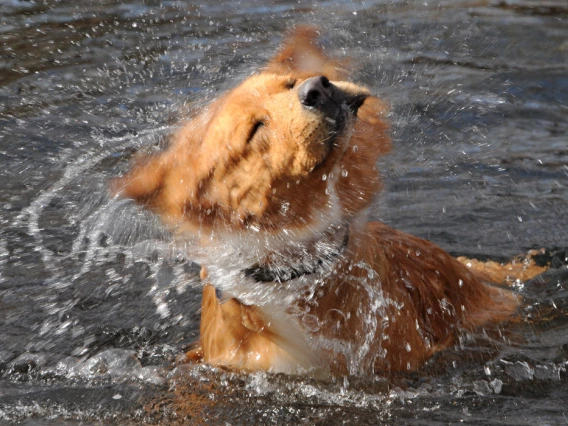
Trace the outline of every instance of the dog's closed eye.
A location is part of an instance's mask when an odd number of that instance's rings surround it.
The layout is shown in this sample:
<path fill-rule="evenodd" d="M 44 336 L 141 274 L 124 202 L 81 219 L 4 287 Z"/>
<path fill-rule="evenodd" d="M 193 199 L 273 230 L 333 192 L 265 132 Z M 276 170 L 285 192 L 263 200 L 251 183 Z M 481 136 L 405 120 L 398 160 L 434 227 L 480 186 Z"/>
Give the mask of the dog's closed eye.
<path fill-rule="evenodd" d="M 263 127 L 265 124 L 263 121 L 259 120 L 257 121 L 256 121 L 251 129 L 247 138 L 247 143 L 250 143 L 254 138 L 259 129 Z"/>
<path fill-rule="evenodd" d="M 293 89 L 295 87 L 297 80 L 295 79 L 291 80 L 290 80 L 285 83 L 285 88 L 289 90 Z"/>

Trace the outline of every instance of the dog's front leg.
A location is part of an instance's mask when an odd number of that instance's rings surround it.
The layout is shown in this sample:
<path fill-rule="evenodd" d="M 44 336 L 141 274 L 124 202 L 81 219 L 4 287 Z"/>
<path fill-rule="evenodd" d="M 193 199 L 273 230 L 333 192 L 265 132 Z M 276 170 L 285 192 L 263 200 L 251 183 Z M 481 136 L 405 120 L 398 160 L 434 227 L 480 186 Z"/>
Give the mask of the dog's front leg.
<path fill-rule="evenodd" d="M 200 339 L 196 342 L 193 343 L 191 349 L 186 354 L 186 360 L 189 362 L 198 362 L 204 360 L 204 354 L 201 336 L 203 336 L 203 331 L 204 323 L 211 320 L 211 315 L 210 311 L 216 309 L 216 305 L 218 304 L 215 289 L 211 284 L 205 284 L 202 294 L 201 312 L 200 331 Z M 205 267 L 202 267 L 200 273 L 200 277 L 203 282 L 205 282 L 207 278 L 207 271 Z M 206 319 L 204 322 L 204 315 Z"/>
<path fill-rule="evenodd" d="M 275 342 L 275 337 L 261 310 L 257 307 L 245 305 L 236 299 L 231 299 L 222 302 L 217 298 L 215 287 L 207 281 L 207 269 L 202 268 L 200 275 L 204 283 L 201 311 L 200 339 L 198 344 L 186 354 L 188 361 L 203 361 L 213 365 L 243 369 L 251 371 L 272 369 L 277 358 L 281 357 L 283 351 Z"/>

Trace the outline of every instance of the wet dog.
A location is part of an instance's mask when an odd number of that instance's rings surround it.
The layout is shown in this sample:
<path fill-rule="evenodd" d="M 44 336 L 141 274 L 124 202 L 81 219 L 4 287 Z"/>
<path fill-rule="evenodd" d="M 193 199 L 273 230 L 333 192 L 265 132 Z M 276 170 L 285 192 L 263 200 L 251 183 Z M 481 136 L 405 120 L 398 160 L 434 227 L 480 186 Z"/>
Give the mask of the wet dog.
<path fill-rule="evenodd" d="M 201 276 L 204 283 L 199 343 L 187 356 L 213 365 L 252 371 L 265 371 L 310 375 L 387 373 L 417 369 L 435 353 L 455 343 L 458 334 L 486 324 L 507 320 L 517 309 L 520 299 L 508 288 L 494 285 L 488 272 L 473 271 L 432 243 L 390 228 L 381 222 L 367 222 L 367 211 L 380 187 L 377 159 L 390 150 L 387 105 L 363 87 L 347 81 L 341 62 L 331 60 L 315 44 L 316 30 L 303 27 L 290 36 L 266 67 L 217 99 L 188 122 L 175 134 L 168 149 L 136 162 L 129 173 L 113 182 L 114 190 L 159 214 L 203 266 Z"/>

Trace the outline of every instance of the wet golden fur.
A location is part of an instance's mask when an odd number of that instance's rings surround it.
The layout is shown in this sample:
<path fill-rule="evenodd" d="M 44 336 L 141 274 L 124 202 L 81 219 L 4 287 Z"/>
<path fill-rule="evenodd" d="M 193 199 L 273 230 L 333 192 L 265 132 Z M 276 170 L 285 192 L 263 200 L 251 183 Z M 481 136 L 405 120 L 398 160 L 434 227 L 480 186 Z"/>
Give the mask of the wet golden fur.
<path fill-rule="evenodd" d="M 199 343 L 187 357 L 230 368 L 314 375 L 384 373 L 417 369 L 436 352 L 454 344 L 458 333 L 483 325 L 507 320 L 516 310 L 519 300 L 509 289 L 489 284 L 491 270 L 476 274 L 434 244 L 389 228 L 381 222 L 367 223 L 365 213 L 381 186 L 376 166 L 377 158 L 390 150 L 389 128 L 386 120 L 387 106 L 364 88 L 345 81 L 341 63 L 329 59 L 314 43 L 316 31 L 303 27 L 290 37 L 266 68 L 222 96 L 193 118 L 174 136 L 168 150 L 134 164 L 132 170 L 113 184 L 115 190 L 157 212 L 179 235 L 214 253 L 223 250 L 225 237 L 242 241 L 244 252 L 254 245 L 255 261 L 261 266 L 286 253 L 300 257 L 326 238 L 334 245 L 345 232 L 347 243 L 336 260 L 321 271 L 300 277 L 297 292 L 289 291 L 294 297 L 279 304 L 247 304 L 234 291 L 220 302 L 213 287 L 220 285 L 208 273 L 208 265 L 204 263 L 201 276 L 204 284 Z M 298 88 L 307 78 L 324 74 L 345 94 L 367 97 L 355 117 L 348 117 L 345 129 L 335 135 L 324 115 L 302 105 L 298 98 Z M 260 285 L 275 291 L 293 288 L 288 283 L 268 282 Z M 325 142 L 334 136 L 333 147 Z"/>

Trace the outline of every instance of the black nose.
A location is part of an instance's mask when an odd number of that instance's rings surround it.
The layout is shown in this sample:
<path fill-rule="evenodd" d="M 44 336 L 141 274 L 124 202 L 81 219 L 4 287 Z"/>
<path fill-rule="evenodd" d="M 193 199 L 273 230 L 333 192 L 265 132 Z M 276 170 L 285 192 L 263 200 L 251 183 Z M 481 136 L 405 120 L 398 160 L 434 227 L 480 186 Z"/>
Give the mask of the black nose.
<path fill-rule="evenodd" d="M 328 116 L 334 118 L 339 110 L 341 101 L 339 97 L 338 89 L 331 83 L 327 77 L 323 76 L 310 77 L 302 83 L 298 90 L 298 94 L 300 102 L 307 107 L 312 107 L 322 112 Z"/>
<path fill-rule="evenodd" d="M 298 94 L 302 104 L 309 107 L 317 107 L 329 97 L 331 84 L 328 78 L 324 76 L 316 76 L 308 79 L 301 84 Z"/>
<path fill-rule="evenodd" d="M 328 117 L 334 119 L 341 117 L 342 105 L 347 106 L 351 114 L 356 117 L 359 106 L 360 108 L 369 94 L 363 93 L 352 93 L 344 91 L 330 82 L 328 78 L 324 76 L 317 76 L 309 78 L 302 82 L 298 89 L 298 96 L 300 101 L 304 106 L 318 110 L 325 114 Z"/>

